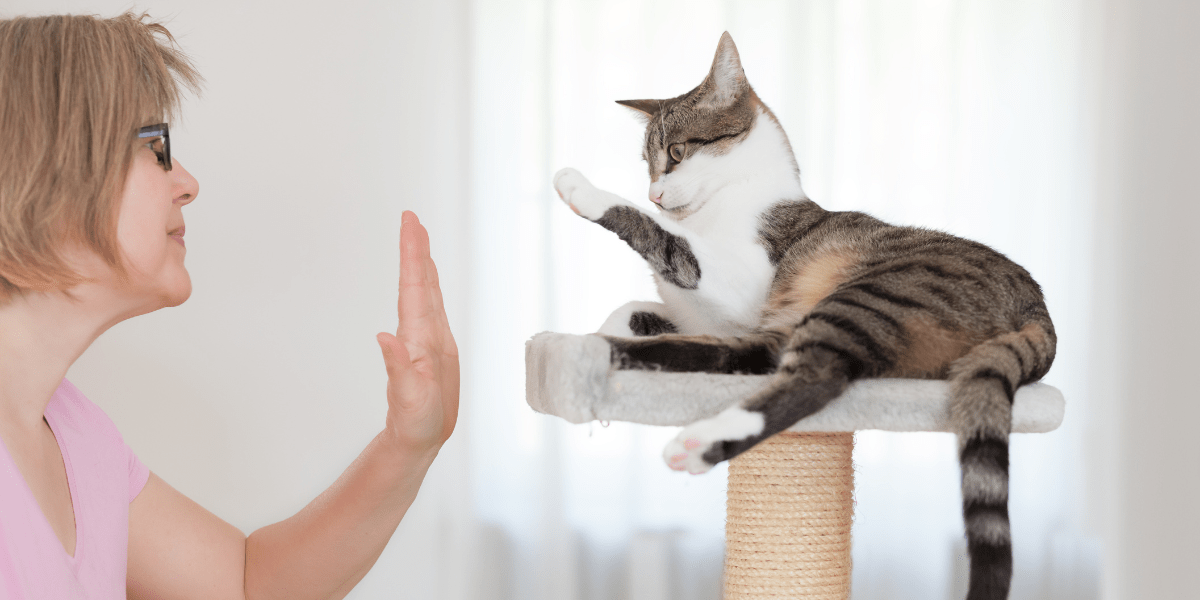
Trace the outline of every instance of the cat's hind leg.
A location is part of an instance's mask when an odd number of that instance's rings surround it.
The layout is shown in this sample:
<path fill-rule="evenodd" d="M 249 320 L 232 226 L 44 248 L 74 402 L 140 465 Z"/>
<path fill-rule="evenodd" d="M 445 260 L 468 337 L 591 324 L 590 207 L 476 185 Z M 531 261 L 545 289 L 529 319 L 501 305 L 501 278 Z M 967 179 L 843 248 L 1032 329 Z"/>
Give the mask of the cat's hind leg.
<path fill-rule="evenodd" d="M 886 342 L 848 319 L 830 318 L 819 305 L 794 331 L 780 355 L 778 367 L 769 385 L 754 396 L 734 405 L 711 418 L 702 420 L 685 427 L 664 449 L 664 459 L 672 469 L 700 473 L 706 472 L 719 462 L 729 459 L 823 408 L 842 393 L 852 381 L 865 376 L 877 376 L 891 368 L 894 361 L 894 353 Z"/>
<path fill-rule="evenodd" d="M 633 301 L 622 306 L 612 313 L 598 330 L 600 334 L 620 337 L 651 336 L 670 333 L 678 333 L 678 328 L 671 321 L 667 314 L 665 305 L 657 302 Z"/>
<path fill-rule="evenodd" d="M 746 401 L 730 407 L 713 417 L 688 425 L 663 450 L 664 459 L 672 469 L 698 474 L 706 472 L 720 462 L 730 459 L 803 418 L 818 411 L 843 392 L 851 381 L 845 359 L 835 350 L 817 346 L 811 346 L 798 351 L 788 367 L 781 366 L 768 388 Z"/>

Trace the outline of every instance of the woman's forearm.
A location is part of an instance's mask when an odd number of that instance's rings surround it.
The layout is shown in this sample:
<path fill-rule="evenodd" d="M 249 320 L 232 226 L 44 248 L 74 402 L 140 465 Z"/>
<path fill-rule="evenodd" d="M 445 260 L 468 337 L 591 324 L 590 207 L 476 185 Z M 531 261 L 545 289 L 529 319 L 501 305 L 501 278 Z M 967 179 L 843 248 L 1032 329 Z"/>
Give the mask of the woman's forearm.
<path fill-rule="evenodd" d="M 297 514 L 285 520 L 254 531 L 246 540 L 245 590 L 247 600 L 341 598 L 362 578 L 377 559 L 412 502 L 437 451 L 436 447 L 423 452 L 399 448 L 386 442 L 387 436 L 376 437 L 332 485 Z"/>

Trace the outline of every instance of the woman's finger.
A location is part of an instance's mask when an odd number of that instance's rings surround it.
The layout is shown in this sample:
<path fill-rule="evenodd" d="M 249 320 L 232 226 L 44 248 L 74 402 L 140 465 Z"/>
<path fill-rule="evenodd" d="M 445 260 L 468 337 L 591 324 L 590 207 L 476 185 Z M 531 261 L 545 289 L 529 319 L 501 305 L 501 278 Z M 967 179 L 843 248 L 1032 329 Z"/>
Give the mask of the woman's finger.
<path fill-rule="evenodd" d="M 432 277 L 431 289 L 433 300 L 433 309 L 437 317 L 440 324 L 442 335 L 442 350 L 447 353 L 457 355 L 457 347 L 452 334 L 444 306 L 443 295 L 440 286 L 440 277 L 435 262 L 430 258 L 427 264 L 427 273 Z"/>
<path fill-rule="evenodd" d="M 442 400 L 444 416 L 444 429 L 443 436 L 448 438 L 456 424 L 459 405 L 460 380 L 459 363 L 456 355 L 452 359 L 443 363 L 442 376 Z"/>
<path fill-rule="evenodd" d="M 423 395 L 419 392 L 427 385 L 412 360 L 412 356 L 404 343 L 388 333 L 382 332 L 377 335 L 377 340 L 382 352 L 389 380 L 389 387 L 396 391 L 394 401 L 404 405 L 408 405 L 420 400 Z"/>
<path fill-rule="evenodd" d="M 388 377 L 390 381 L 399 382 L 404 379 L 411 368 L 411 358 L 407 349 L 397 338 L 385 332 L 381 332 L 376 335 L 377 342 L 381 348 Z"/>
<path fill-rule="evenodd" d="M 435 319 L 436 339 L 430 341 L 437 344 L 438 350 L 442 352 L 449 352 L 456 355 L 457 352 L 449 326 L 445 311 L 442 292 L 440 288 L 440 277 L 435 263 L 429 253 L 426 257 L 425 273 L 428 279 L 428 290 L 430 295 L 431 311 Z M 426 229 L 426 239 L 428 239 L 428 233 Z"/>
<path fill-rule="evenodd" d="M 429 277 L 427 271 L 429 251 L 428 236 L 415 214 L 407 210 L 402 215 L 401 244 L 401 266 L 397 307 L 399 322 L 397 335 L 402 335 L 406 332 L 419 337 L 421 329 L 430 327 L 430 321 L 435 318 L 433 305 L 428 288 Z"/>

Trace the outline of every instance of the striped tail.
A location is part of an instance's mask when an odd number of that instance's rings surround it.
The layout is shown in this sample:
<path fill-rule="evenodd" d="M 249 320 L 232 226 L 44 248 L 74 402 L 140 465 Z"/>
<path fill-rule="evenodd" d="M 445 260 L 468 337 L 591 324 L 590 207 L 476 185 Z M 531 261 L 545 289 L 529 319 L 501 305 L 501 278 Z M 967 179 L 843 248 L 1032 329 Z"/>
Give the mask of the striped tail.
<path fill-rule="evenodd" d="M 1011 532 L 1008 510 L 1008 439 L 1011 428 L 1011 410 L 1015 391 L 1020 385 L 1041 379 L 1054 357 L 1055 335 L 1048 318 L 1039 314 L 1019 331 L 1000 335 L 978 345 L 951 365 L 949 380 L 951 385 L 951 417 L 958 433 L 962 482 L 963 510 L 971 569 L 967 600 L 1005 600 L 1008 596 L 1013 568 Z"/>

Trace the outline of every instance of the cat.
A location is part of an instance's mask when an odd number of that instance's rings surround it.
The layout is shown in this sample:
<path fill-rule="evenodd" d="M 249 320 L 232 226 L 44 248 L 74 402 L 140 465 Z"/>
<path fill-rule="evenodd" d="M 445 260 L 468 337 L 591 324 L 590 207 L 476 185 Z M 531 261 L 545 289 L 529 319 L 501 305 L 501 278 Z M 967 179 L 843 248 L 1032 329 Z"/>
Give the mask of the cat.
<path fill-rule="evenodd" d="M 1008 596 L 1013 565 L 1008 510 L 1008 437 L 1015 389 L 1042 378 L 1053 362 L 1057 338 L 1039 286 L 1025 270 L 988 246 L 933 230 L 889 225 L 861 212 L 827 212 L 805 195 L 789 140 L 776 118 L 748 83 L 731 35 L 721 37 L 710 71 L 699 87 L 673 99 L 617 101 L 647 120 L 643 150 L 651 181 L 648 194 L 658 213 L 646 212 L 620 197 L 596 188 L 575 169 L 563 169 L 554 176 L 554 189 L 575 213 L 615 233 L 650 264 L 662 302 L 632 302 L 616 310 L 599 330 L 611 345 L 614 368 L 773 375 L 767 388 L 710 418 L 685 427 L 663 452 L 671 468 L 702 473 L 824 407 L 857 379 L 887 377 L 946 379 L 951 387 L 951 419 L 959 441 L 964 516 L 971 564 L 968 600 L 999 600 Z"/>

